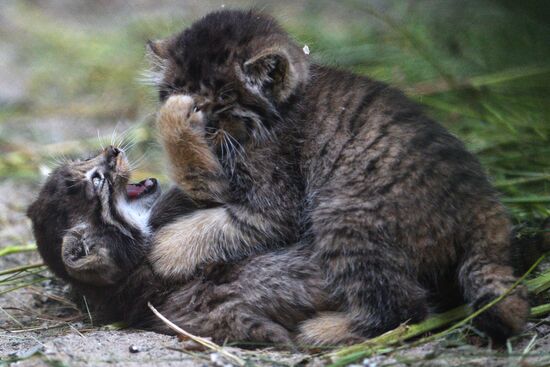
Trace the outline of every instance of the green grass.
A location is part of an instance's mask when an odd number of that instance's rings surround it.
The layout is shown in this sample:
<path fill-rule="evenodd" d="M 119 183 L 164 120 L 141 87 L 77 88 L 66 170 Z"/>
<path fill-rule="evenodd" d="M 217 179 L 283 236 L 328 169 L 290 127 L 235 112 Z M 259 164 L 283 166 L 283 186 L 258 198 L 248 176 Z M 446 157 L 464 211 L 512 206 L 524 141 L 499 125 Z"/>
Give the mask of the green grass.
<path fill-rule="evenodd" d="M 477 155 L 493 180 L 516 223 L 528 222 L 520 228 L 526 234 L 537 230 L 535 224 L 550 214 L 550 24 L 546 20 L 550 12 L 550 1 L 517 2 L 512 0 L 454 1 L 385 1 L 382 9 L 366 1 L 350 0 L 335 2 L 311 0 L 298 13 L 278 16 L 298 42 L 309 46 L 313 60 L 347 69 L 382 80 L 401 89 L 425 107 L 426 112 L 464 140 L 470 150 Z M 146 64 L 144 60 L 144 44 L 147 39 L 166 36 L 188 24 L 192 19 L 181 20 L 169 14 L 132 18 L 91 31 L 75 22 L 65 22 L 46 12 L 32 2 L 17 2 L 16 11 L 10 14 L 10 29 L 0 27 L 0 36 L 16 46 L 19 63 L 27 80 L 25 97 L 15 103 L 0 105 L 0 179 L 38 180 L 40 167 L 56 156 L 73 156 L 99 147 L 96 136 L 84 136 L 74 141 L 53 144 L 41 138 L 30 126 L 49 118 L 64 118 L 74 122 L 74 128 L 78 129 L 91 122 L 114 126 L 117 120 L 132 120 L 138 127 L 131 135 L 137 142 L 136 157 L 148 151 L 148 156 L 137 177 L 162 176 L 159 153 L 151 126 L 152 114 L 156 110 L 155 92 L 137 81 Z M 41 267 L 17 270 L 18 276 L 5 282 L 2 292 L 41 279 Z M 531 280 L 531 290 L 546 300 L 549 286 L 548 273 Z M 550 311 L 550 306 L 543 304 L 532 308 L 533 316 L 540 317 Z M 365 355 L 364 350 L 358 349 L 355 359 L 345 356 L 351 361 Z M 386 342 L 377 352 L 390 351 Z M 277 16 L 280 8 L 273 4 L 272 11 Z M 6 252 L 22 250 L 14 247 L 2 250 Z"/>
<path fill-rule="evenodd" d="M 522 221 L 550 216 L 550 102 L 550 43 L 547 36 L 550 32 L 550 25 L 537 16 L 550 10 L 548 2 L 521 3 L 484 1 L 438 2 L 389 2 L 384 12 L 362 1 L 343 1 L 341 11 L 353 12 L 342 31 L 336 34 L 325 31 L 325 22 L 315 20 L 324 9 L 312 6 L 309 21 L 289 22 L 298 39 L 308 40 L 313 55 L 321 62 L 329 63 L 381 79 L 405 90 L 410 96 L 426 106 L 427 113 L 434 117 L 463 139 L 471 150 L 476 153 L 492 177 L 516 219 Z"/>
<path fill-rule="evenodd" d="M 550 6 L 543 2 L 520 5 L 513 2 L 475 1 L 412 2 L 388 1 L 383 11 L 364 1 L 347 0 L 335 5 L 325 1 L 310 1 L 298 15 L 280 17 L 285 26 L 299 42 L 310 45 L 313 60 L 349 69 L 383 80 L 402 89 L 425 106 L 427 112 L 462 138 L 483 163 L 518 222 L 549 216 L 550 173 L 550 45 L 547 38 L 550 28 L 538 15 Z M 91 31 L 74 23 L 65 24 L 28 3 L 21 2 L 15 15 L 9 18 L 18 32 L 17 44 L 21 62 L 30 73 L 27 102 L 0 107 L 0 122 L 23 118 L 38 120 L 53 116 L 64 116 L 74 119 L 76 125 L 86 117 L 104 121 L 131 119 L 149 123 L 156 106 L 154 91 L 138 82 L 140 71 L 145 68 L 144 44 L 147 39 L 163 37 L 190 23 L 167 14 L 162 17 L 133 18 L 119 25 Z M 36 158 L 16 153 L 0 158 L 0 176 L 27 176 L 38 163 Z M 19 165 L 24 173 L 17 173 Z"/>
<path fill-rule="evenodd" d="M 344 366 L 375 354 L 393 352 L 399 349 L 399 344 L 432 331 L 436 333 L 424 337 L 409 344 L 404 344 L 401 349 L 408 348 L 443 339 L 451 335 L 455 331 L 468 324 L 475 318 L 502 300 L 520 284 L 524 283 L 531 293 L 537 294 L 550 288 L 550 270 L 534 278 L 527 280 L 528 276 L 537 268 L 544 258 L 542 255 L 516 283 L 500 296 L 474 312 L 468 306 L 461 306 L 439 314 L 432 315 L 421 323 L 410 325 L 401 325 L 395 329 L 359 344 L 344 348 L 328 354 L 334 361 L 331 367 Z M 550 313 L 550 304 L 544 304 L 531 308 L 531 317 L 541 317 Z M 436 332 L 442 328 L 445 330 Z"/>

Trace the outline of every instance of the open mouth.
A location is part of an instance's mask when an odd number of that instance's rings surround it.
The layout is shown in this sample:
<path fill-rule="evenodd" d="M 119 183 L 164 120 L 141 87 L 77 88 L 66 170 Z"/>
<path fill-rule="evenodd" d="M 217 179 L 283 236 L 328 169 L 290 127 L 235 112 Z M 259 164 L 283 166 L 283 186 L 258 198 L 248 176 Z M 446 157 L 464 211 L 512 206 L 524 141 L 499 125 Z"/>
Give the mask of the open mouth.
<path fill-rule="evenodd" d="M 127 195 L 130 200 L 135 200 L 148 195 L 157 191 L 158 185 L 158 181 L 154 178 L 149 178 L 137 183 L 127 184 L 126 189 Z"/>

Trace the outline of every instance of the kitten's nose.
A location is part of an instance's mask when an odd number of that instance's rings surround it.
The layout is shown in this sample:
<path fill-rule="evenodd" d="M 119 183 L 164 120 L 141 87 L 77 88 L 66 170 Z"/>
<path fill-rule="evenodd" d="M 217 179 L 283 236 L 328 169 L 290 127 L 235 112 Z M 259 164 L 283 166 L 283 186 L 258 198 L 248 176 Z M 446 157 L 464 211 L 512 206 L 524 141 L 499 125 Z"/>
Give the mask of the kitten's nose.
<path fill-rule="evenodd" d="M 113 146 L 108 146 L 110 147 L 105 148 L 105 152 L 106 158 L 110 160 L 115 158 L 119 155 L 121 151 L 117 148 Z"/>

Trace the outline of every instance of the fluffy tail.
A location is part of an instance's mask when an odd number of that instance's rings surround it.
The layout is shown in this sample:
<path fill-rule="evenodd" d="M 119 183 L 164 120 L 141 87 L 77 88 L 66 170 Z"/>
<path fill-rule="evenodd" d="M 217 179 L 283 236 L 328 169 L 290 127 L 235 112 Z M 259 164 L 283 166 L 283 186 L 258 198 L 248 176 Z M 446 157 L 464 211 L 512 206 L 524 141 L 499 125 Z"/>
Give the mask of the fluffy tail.
<path fill-rule="evenodd" d="M 462 287 L 464 297 L 476 311 L 501 296 L 511 288 L 517 280 L 514 270 L 510 263 L 511 256 L 510 231 L 509 219 L 497 208 L 483 213 L 483 216 L 475 221 L 485 224 L 470 233 L 472 241 L 459 268 L 459 281 Z M 520 285 L 505 298 L 481 314 L 474 320 L 474 324 L 493 338 L 499 340 L 503 340 L 522 331 L 529 313 L 529 306 L 526 288 Z"/>
<path fill-rule="evenodd" d="M 352 320 L 348 315 L 338 312 L 327 312 L 318 314 L 317 316 L 302 323 L 299 328 L 299 333 L 297 337 L 297 344 L 304 346 L 332 346 L 344 344 L 350 344 L 358 342 L 364 339 L 352 331 Z"/>
<path fill-rule="evenodd" d="M 460 279 L 465 292 L 465 297 L 474 309 L 478 310 L 506 292 L 517 280 L 513 273 L 512 267 L 486 261 L 485 259 L 475 257 L 466 260 L 460 271 Z M 474 321 L 475 325 L 495 339 L 502 340 L 521 332 L 525 324 L 529 311 L 526 288 L 520 284 L 512 293 L 477 317 Z"/>

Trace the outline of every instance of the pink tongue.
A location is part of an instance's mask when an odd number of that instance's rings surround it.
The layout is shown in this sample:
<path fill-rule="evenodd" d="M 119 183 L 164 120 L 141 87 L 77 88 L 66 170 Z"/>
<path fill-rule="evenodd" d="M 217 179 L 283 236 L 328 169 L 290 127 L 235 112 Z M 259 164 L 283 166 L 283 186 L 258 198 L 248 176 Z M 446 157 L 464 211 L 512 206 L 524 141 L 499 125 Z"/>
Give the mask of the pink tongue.
<path fill-rule="evenodd" d="M 145 191 L 145 187 L 140 185 L 129 184 L 128 186 L 127 184 L 127 194 L 129 198 L 135 198 Z"/>

